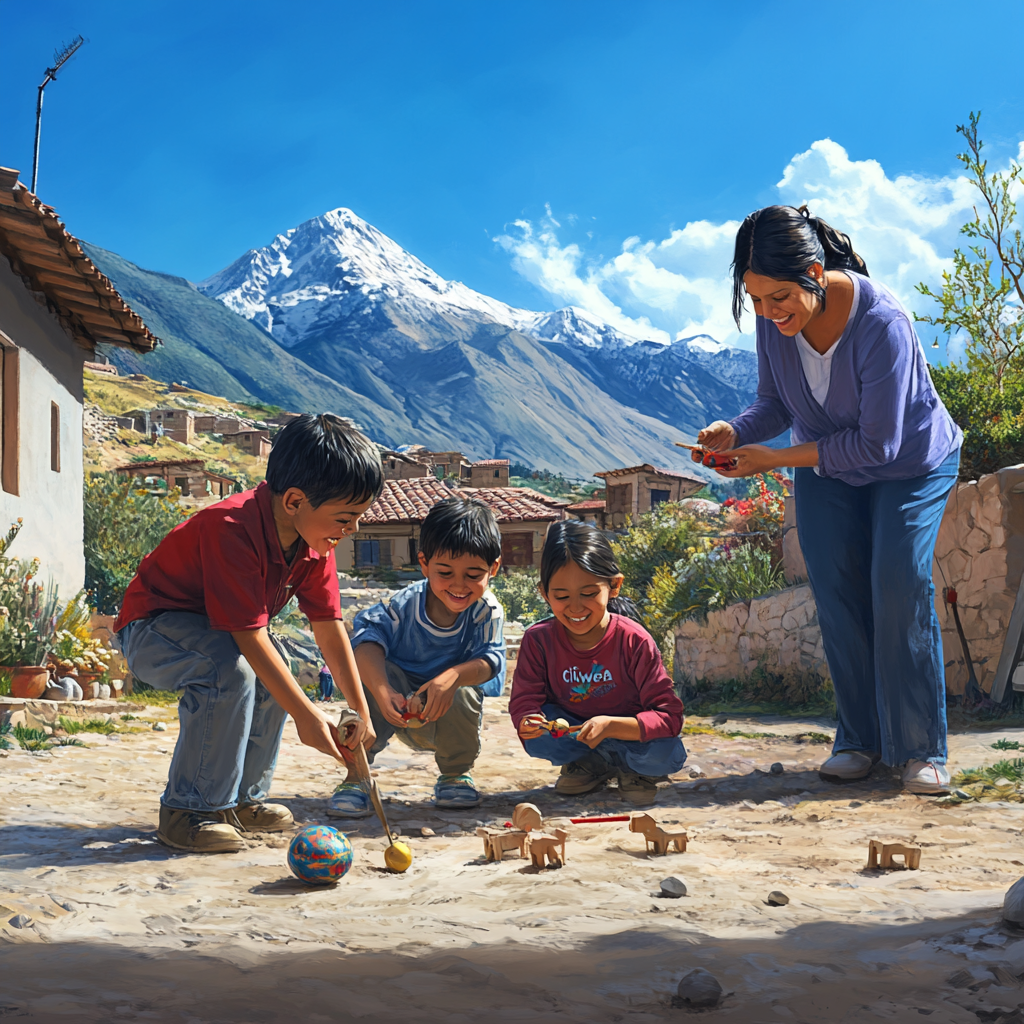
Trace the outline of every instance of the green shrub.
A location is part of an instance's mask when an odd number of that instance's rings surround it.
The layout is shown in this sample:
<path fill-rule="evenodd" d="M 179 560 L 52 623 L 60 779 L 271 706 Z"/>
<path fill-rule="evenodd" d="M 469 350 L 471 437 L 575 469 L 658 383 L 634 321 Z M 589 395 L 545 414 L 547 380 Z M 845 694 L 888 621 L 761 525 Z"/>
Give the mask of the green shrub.
<path fill-rule="evenodd" d="M 61 727 L 67 734 L 72 735 L 87 732 L 109 735 L 118 732 L 117 723 L 103 719 L 79 719 L 60 716 L 59 720 Z"/>
<path fill-rule="evenodd" d="M 91 592 L 98 611 L 104 614 L 114 614 L 118 611 L 125 591 L 143 558 L 156 547 L 168 532 L 187 518 L 187 512 L 178 503 L 180 492 L 173 488 L 166 497 L 153 495 L 142 489 L 130 477 L 107 474 L 93 474 L 86 478 L 84 500 L 84 533 L 86 568 L 86 586 Z"/>
<path fill-rule="evenodd" d="M 23 750 L 38 751 L 47 749 L 52 739 L 46 732 L 40 729 L 31 728 L 18 724 L 13 727 L 14 737 Z"/>
<path fill-rule="evenodd" d="M 506 620 L 510 622 L 517 621 L 525 625 L 530 625 L 550 615 L 549 608 L 538 592 L 539 573 L 535 570 L 523 569 L 511 569 L 499 573 L 491 582 L 490 588 L 502 606 Z"/>

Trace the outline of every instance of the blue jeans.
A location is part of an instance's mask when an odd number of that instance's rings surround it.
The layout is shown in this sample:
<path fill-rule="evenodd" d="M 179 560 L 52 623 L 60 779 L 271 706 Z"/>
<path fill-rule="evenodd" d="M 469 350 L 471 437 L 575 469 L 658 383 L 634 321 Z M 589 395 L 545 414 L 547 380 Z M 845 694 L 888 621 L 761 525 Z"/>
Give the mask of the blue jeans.
<path fill-rule="evenodd" d="M 170 766 L 168 783 L 161 802 L 168 807 L 204 811 L 217 811 L 265 799 L 270 789 L 286 715 L 249 666 L 230 633 L 211 629 L 205 616 L 183 612 L 164 612 L 153 618 L 134 621 L 119 632 L 120 645 L 133 675 L 156 690 L 183 690 L 178 706 L 180 732 Z"/>
<path fill-rule="evenodd" d="M 681 738 L 677 736 L 645 741 L 630 741 L 618 739 L 604 739 L 593 750 L 616 768 L 625 769 L 641 775 L 655 777 L 676 773 L 682 768 L 687 756 Z M 576 739 L 572 734 L 556 738 L 544 732 L 540 737 L 524 741 L 524 748 L 530 756 L 546 760 L 555 765 L 561 766 L 580 759 L 590 752 L 590 748 Z M 553 704 L 545 704 L 541 711 L 548 720 L 564 719 L 572 725 L 580 724 L 586 720 L 576 716 Z"/>
<path fill-rule="evenodd" d="M 884 763 L 895 767 L 913 759 L 945 764 L 947 752 L 944 671 L 940 628 L 934 607 L 932 564 L 937 534 L 948 496 L 957 478 L 960 453 L 956 451 L 934 470 L 916 478 L 854 486 L 819 476 L 809 467 L 795 470 L 795 493 L 798 534 L 816 603 L 825 651 L 835 690 L 839 721 L 833 750 L 879 753 Z"/>
<path fill-rule="evenodd" d="M 322 703 L 332 698 L 334 690 L 334 683 L 332 675 L 328 672 L 320 672 L 318 677 L 319 683 L 319 698 Z"/>

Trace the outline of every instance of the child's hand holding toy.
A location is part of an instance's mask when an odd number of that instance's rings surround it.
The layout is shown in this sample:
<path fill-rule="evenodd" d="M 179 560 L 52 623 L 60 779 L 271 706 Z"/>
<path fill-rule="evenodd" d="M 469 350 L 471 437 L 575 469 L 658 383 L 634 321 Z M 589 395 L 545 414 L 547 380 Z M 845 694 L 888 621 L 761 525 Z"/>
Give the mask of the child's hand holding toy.
<path fill-rule="evenodd" d="M 518 729 L 518 734 L 521 739 L 526 740 L 534 739 L 540 736 L 545 730 L 546 720 L 542 714 L 533 714 L 525 717 L 521 720 Z"/>

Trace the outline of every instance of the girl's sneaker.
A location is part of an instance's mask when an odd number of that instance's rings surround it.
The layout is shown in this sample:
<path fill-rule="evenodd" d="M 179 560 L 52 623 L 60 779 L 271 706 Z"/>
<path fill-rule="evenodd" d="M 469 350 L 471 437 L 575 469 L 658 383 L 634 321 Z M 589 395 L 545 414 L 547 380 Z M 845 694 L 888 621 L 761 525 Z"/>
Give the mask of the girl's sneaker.
<path fill-rule="evenodd" d="M 950 773 L 944 764 L 936 764 L 919 760 L 910 760 L 902 771 L 902 778 L 904 789 L 908 792 L 927 795 L 948 793 L 950 789 Z"/>
<path fill-rule="evenodd" d="M 439 808 L 461 809 L 477 807 L 481 802 L 481 795 L 475 787 L 472 777 L 468 773 L 460 775 L 439 775 L 434 789 L 435 801 L 435 806 Z"/>
<path fill-rule="evenodd" d="M 626 770 L 618 770 L 618 786 L 621 797 L 636 806 L 646 806 L 654 803 L 657 796 L 657 786 L 654 778 L 642 775 Z"/>
<path fill-rule="evenodd" d="M 819 769 L 819 775 L 824 781 L 841 782 L 857 780 L 868 777 L 881 755 L 852 750 L 835 753 L 823 763 Z"/>
<path fill-rule="evenodd" d="M 337 786 L 329 801 L 326 810 L 327 817 L 344 818 L 359 818 L 369 816 L 372 812 L 370 798 L 357 782 L 345 782 Z"/>
<path fill-rule="evenodd" d="M 591 751 L 575 761 L 562 766 L 554 790 L 561 795 L 574 796 L 585 794 L 598 788 L 614 774 L 614 769 L 603 757 Z"/>

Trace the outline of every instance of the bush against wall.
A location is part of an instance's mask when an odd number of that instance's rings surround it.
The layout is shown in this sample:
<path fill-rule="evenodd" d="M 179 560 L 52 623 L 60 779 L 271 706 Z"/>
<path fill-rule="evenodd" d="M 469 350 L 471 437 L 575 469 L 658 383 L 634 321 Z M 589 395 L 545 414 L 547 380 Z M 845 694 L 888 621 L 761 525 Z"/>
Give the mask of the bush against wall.
<path fill-rule="evenodd" d="M 527 626 L 549 616 L 550 610 L 538 591 L 539 574 L 534 570 L 512 569 L 500 573 L 492 580 L 490 588 L 503 608 L 506 621 L 517 621 Z"/>
<path fill-rule="evenodd" d="M 130 477 L 107 474 L 92 474 L 86 478 L 84 500 L 84 539 L 86 566 L 86 585 L 99 612 L 105 614 L 117 614 L 125 591 L 143 558 L 154 549 L 169 531 L 187 518 L 188 512 L 177 503 L 181 492 L 174 489 L 166 497 L 153 495 L 142 489 Z"/>

